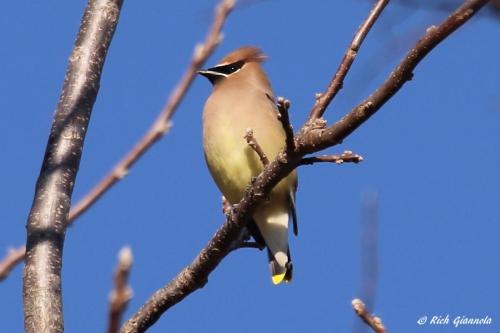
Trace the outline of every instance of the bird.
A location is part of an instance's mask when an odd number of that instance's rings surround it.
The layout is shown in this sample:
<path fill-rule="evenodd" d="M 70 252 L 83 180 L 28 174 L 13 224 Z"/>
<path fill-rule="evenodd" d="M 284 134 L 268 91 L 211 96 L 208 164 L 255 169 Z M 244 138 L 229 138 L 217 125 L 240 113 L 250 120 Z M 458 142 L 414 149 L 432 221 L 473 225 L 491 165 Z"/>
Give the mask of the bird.
<path fill-rule="evenodd" d="M 231 205 L 237 204 L 243 197 L 252 179 L 260 174 L 264 167 L 258 155 L 248 144 L 244 137 L 247 131 L 251 130 L 255 139 L 269 158 L 274 159 L 284 146 L 286 135 L 279 118 L 274 95 L 268 78 L 260 65 L 268 58 L 259 48 L 251 46 L 243 46 L 228 54 L 215 66 L 198 72 L 212 83 L 212 91 L 205 104 L 203 114 L 203 144 L 205 159 L 212 177 L 223 195 Z M 294 235 L 298 233 L 295 205 L 295 195 L 297 187 L 297 172 L 293 171 L 273 188 L 267 199 L 257 206 L 246 227 L 257 243 L 267 248 L 269 264 L 273 285 L 291 281 L 293 269 L 288 241 L 288 223 L 292 219 Z"/>

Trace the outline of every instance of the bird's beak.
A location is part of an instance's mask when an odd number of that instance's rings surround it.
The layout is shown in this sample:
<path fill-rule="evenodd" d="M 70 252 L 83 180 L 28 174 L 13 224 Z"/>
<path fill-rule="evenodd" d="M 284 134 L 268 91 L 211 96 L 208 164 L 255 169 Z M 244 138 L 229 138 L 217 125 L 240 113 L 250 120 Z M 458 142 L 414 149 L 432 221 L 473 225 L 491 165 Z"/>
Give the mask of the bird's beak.
<path fill-rule="evenodd" d="M 198 70 L 197 73 L 205 77 L 210 78 L 210 77 L 220 75 L 220 74 L 209 69 L 210 70 Z"/>
<path fill-rule="evenodd" d="M 213 84 L 218 80 L 223 77 L 225 77 L 227 76 L 223 74 L 209 69 L 207 70 L 198 70 L 197 73 L 205 77 Z"/>
<path fill-rule="evenodd" d="M 210 71 L 206 70 L 198 70 L 197 73 L 201 75 L 205 76 L 209 75 Z"/>

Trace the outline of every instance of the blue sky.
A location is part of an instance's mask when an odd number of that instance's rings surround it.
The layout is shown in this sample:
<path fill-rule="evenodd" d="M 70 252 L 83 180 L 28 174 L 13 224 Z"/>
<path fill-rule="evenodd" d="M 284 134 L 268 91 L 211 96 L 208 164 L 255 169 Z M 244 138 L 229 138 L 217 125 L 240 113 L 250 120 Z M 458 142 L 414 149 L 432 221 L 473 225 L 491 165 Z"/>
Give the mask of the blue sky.
<path fill-rule="evenodd" d="M 275 288 L 270 281 L 265 253 L 245 248 L 228 256 L 210 278 L 208 284 L 165 314 L 150 332 L 305 332 L 349 332 L 354 322 L 350 301 L 359 294 L 361 279 L 361 199 L 364 192 L 376 191 L 379 202 L 379 273 L 374 311 L 392 332 L 457 332 L 453 326 L 433 327 L 416 323 L 421 316 L 443 315 L 493 318 L 491 326 L 459 328 L 459 332 L 496 332 L 500 329 L 498 236 L 500 232 L 500 156 L 498 152 L 500 113 L 498 19 L 486 13 L 479 15 L 431 53 L 416 70 L 414 78 L 371 119 L 340 145 L 328 151 L 332 153 L 348 149 L 364 155 L 365 161 L 358 165 L 319 165 L 300 168 L 297 199 L 300 235 L 291 239 L 295 271 L 293 283 Z M 117 253 L 122 246 L 130 244 L 135 259 L 130 281 L 135 294 L 124 317 L 129 317 L 157 289 L 166 283 L 198 253 L 223 221 L 219 193 L 206 168 L 201 145 L 201 112 L 211 86 L 200 76 L 177 111 L 172 132 L 150 150 L 126 177 L 68 230 L 64 249 L 63 282 L 65 325 L 67 332 L 105 331 L 108 300 Z M 0 252 L 25 242 L 25 226 L 53 114 L 85 1 L 24 1 L 7 2 L 0 13 L 1 67 L 0 138 L 3 161 L 0 166 L 0 224 Z M 204 38 L 215 1 L 126 1 L 104 69 L 100 92 L 93 113 L 74 193 L 74 202 L 83 196 L 149 128 L 185 67 L 195 44 Z M 246 1 L 231 15 L 224 29 L 225 39 L 207 65 L 215 64 L 224 54 L 242 45 L 258 45 L 270 56 L 265 66 L 276 94 L 292 100 L 291 118 L 296 130 L 308 115 L 316 92 L 324 90 L 356 28 L 365 17 L 371 4 L 367 1 L 338 2 L 319 0 L 305 2 L 277 0 L 273 1 Z M 325 114 L 332 124 L 383 81 L 407 47 L 430 25 L 438 23 L 447 13 L 390 5 L 364 44 L 341 93 Z M 0 310 L 3 332 L 22 332 L 22 270 L 19 266 L 8 279 L 0 283 Z"/>

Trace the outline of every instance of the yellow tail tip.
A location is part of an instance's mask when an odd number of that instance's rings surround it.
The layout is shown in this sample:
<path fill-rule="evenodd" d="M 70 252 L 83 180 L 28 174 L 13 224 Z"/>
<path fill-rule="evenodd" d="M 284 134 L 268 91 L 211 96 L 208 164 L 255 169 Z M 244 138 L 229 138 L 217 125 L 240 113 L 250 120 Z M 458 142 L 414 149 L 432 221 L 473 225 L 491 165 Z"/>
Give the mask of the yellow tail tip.
<path fill-rule="evenodd" d="M 286 274 L 284 272 L 283 274 L 273 275 L 272 277 L 272 281 L 274 285 L 280 284 L 284 279 Z"/>

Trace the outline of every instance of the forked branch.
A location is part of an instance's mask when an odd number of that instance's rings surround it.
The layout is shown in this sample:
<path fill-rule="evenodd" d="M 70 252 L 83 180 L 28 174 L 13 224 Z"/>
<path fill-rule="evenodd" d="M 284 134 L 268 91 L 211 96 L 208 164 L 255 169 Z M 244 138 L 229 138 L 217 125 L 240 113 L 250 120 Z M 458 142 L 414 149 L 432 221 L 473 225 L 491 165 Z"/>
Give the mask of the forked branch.
<path fill-rule="evenodd" d="M 413 78 L 413 72 L 416 67 L 435 47 L 466 22 L 480 9 L 489 2 L 486 0 L 467 0 L 460 7 L 437 26 L 432 26 L 427 29 L 424 35 L 416 44 L 405 56 L 388 77 L 384 83 L 376 89 L 373 93 L 350 112 L 332 126 L 328 128 L 313 129 L 305 131 L 301 136 L 296 138 L 299 148 L 300 154 L 309 154 L 338 144 L 360 126 L 374 114 L 393 96 L 402 88 L 405 83 Z"/>
<path fill-rule="evenodd" d="M 367 18 L 360 26 L 344 55 L 344 56 L 333 78 L 324 93 L 321 93 L 316 96 L 316 102 L 310 114 L 309 119 L 312 120 L 322 117 L 327 107 L 341 89 L 342 89 L 344 80 L 351 67 L 364 40 L 381 13 L 385 7 L 389 2 L 389 0 L 378 0 L 370 12 Z"/>

